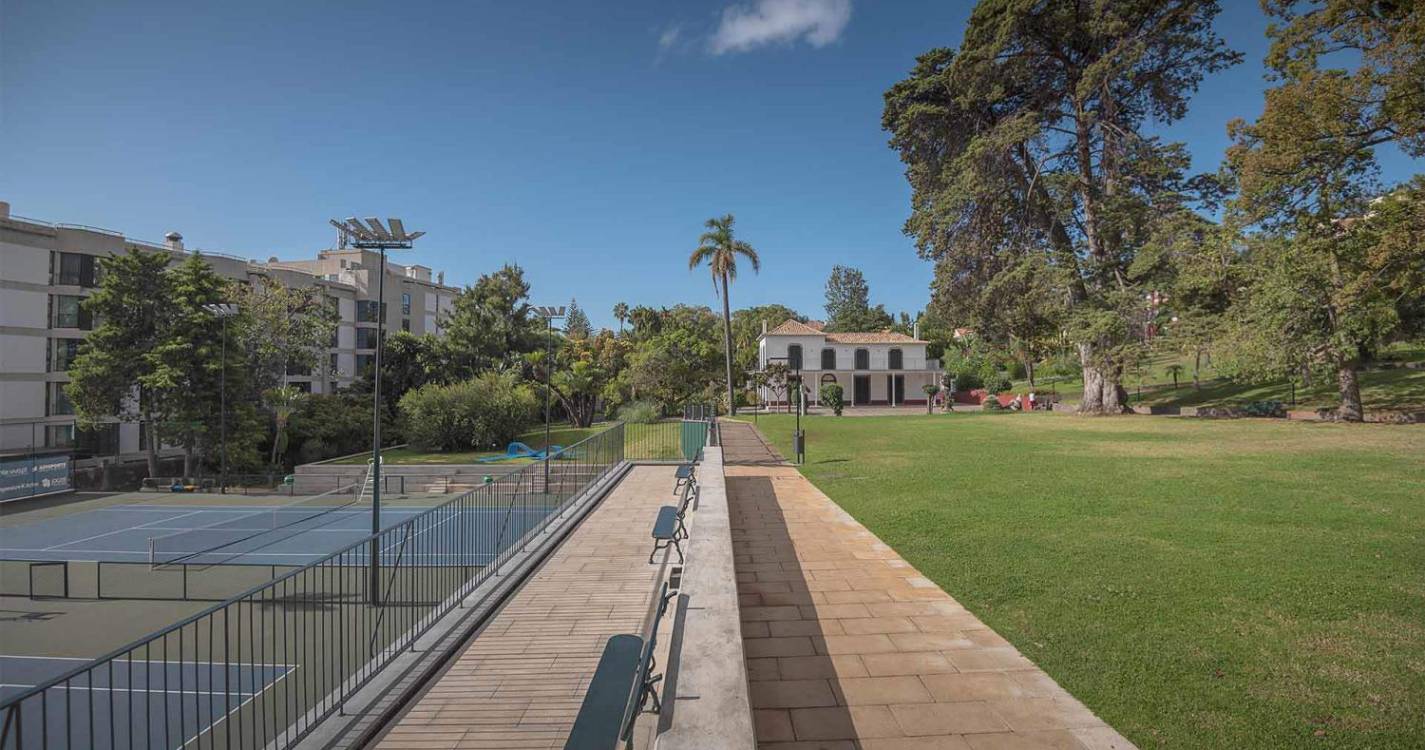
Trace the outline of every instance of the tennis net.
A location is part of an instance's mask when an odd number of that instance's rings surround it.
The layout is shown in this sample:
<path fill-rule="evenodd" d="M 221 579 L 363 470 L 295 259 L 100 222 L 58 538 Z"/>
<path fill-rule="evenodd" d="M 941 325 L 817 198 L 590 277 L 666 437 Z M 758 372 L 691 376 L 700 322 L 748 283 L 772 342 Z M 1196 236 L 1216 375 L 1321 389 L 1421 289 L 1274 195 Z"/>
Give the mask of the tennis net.
<path fill-rule="evenodd" d="M 149 564 L 155 566 L 190 561 L 199 556 L 224 550 L 243 542 L 261 537 L 264 544 L 272 540 L 267 536 L 280 529 L 289 529 L 294 533 L 319 525 L 327 514 L 369 502 L 371 485 L 369 474 L 366 482 L 350 485 L 313 496 L 247 513 L 207 526 L 149 538 Z"/>

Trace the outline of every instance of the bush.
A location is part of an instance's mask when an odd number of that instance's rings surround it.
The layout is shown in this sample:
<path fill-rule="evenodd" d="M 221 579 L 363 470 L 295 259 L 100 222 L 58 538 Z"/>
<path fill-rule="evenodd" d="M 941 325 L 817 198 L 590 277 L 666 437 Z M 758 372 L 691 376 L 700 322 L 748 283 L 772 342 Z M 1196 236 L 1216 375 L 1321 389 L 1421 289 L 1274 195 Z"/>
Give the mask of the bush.
<path fill-rule="evenodd" d="M 636 401 L 623 405 L 618 412 L 618 418 L 624 422 L 646 424 L 658 421 L 661 417 L 661 408 L 657 403 L 650 401 Z"/>
<path fill-rule="evenodd" d="M 820 401 L 831 408 L 835 416 L 841 416 L 845 405 L 844 394 L 844 389 L 838 383 L 827 383 L 820 386 Z"/>
<path fill-rule="evenodd" d="M 1255 401 L 1245 404 L 1243 411 L 1247 416 L 1254 417 L 1268 417 L 1285 418 L 1288 414 L 1285 406 L 1282 402 L 1273 400 L 1266 401 Z"/>
<path fill-rule="evenodd" d="M 1008 391 L 1012 388 L 1012 383 L 1010 379 L 1001 374 L 997 374 L 992 378 L 987 380 L 985 387 L 991 393 L 996 393 Z"/>
<path fill-rule="evenodd" d="M 514 439 L 536 417 L 538 405 L 532 390 L 511 375 L 490 372 L 468 381 L 447 385 L 429 384 L 407 393 L 400 401 L 400 411 L 407 438 L 414 448 L 429 451 L 488 450 L 501 447 Z"/>
<path fill-rule="evenodd" d="M 949 377 L 953 378 L 954 387 L 957 392 L 964 392 L 984 387 L 984 382 L 978 374 L 972 371 L 949 372 Z"/>
<path fill-rule="evenodd" d="M 982 403 L 982 409 L 985 411 L 1001 411 L 1006 408 L 1002 405 L 1001 405 L 994 393 L 993 392 L 987 393 Z"/>

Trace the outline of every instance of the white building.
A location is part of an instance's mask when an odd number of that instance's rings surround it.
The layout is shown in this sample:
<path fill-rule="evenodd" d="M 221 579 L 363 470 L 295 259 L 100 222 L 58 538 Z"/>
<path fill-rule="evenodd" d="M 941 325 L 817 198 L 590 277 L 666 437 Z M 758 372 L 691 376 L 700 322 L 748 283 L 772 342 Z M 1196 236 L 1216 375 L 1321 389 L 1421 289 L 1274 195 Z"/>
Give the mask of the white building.
<path fill-rule="evenodd" d="M 925 405 L 927 397 L 923 386 L 943 383 L 940 361 L 926 357 L 927 342 L 912 336 L 887 331 L 839 333 L 823 331 L 820 324 L 787 320 L 771 330 L 764 330 L 759 339 L 759 366 L 765 368 L 770 362 L 783 362 L 793 371 L 800 369 L 807 388 L 810 403 L 818 403 L 820 385 L 834 382 L 842 386 L 847 404 L 851 406 L 880 405 Z M 789 394 L 764 388 L 758 397 L 764 404 L 785 404 Z"/>
<path fill-rule="evenodd" d="M 67 367 L 94 323 L 79 305 L 96 285 L 97 259 L 133 248 L 172 255 L 176 261 L 189 253 L 180 234 L 171 232 L 163 243 L 144 242 L 112 231 L 77 225 L 51 223 L 11 215 L 8 204 L 0 201 L 0 454 L 70 449 L 78 456 L 142 456 L 139 424 L 114 421 L 96 430 L 76 432 L 73 411 L 63 392 Z M 218 274 L 247 283 L 265 276 L 289 286 L 318 286 L 339 314 L 339 326 L 316 372 L 288 374 L 287 382 L 309 392 L 328 392 L 348 385 L 374 361 L 377 323 L 381 308 L 377 299 L 379 254 L 371 251 L 332 249 L 320 251 L 315 259 L 286 261 L 270 258 L 265 262 L 198 250 Z M 384 305 L 387 330 L 440 333 L 441 316 L 452 308 L 458 288 L 444 284 L 443 273 L 432 279 L 431 269 L 423 266 L 404 266 L 388 261 Z"/>

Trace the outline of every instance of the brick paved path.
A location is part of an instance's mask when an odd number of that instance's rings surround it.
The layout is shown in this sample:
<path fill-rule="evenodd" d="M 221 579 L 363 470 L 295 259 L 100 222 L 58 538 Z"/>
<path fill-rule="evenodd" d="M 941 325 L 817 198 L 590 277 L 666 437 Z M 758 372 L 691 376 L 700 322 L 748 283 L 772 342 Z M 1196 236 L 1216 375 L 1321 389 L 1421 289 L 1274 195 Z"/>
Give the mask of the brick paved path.
<path fill-rule="evenodd" d="M 831 501 L 792 467 L 771 465 L 749 425 L 724 422 L 722 434 L 728 465 L 727 483 L 746 655 L 759 747 L 888 750 L 1051 748 L 1077 750 L 1133 747 L 1037 667 Z"/>
<path fill-rule="evenodd" d="M 651 544 L 647 533 L 660 506 L 670 501 L 674 475 L 672 467 L 638 467 L 633 469 L 504 607 L 441 677 L 416 701 L 379 742 L 381 748 L 463 749 L 492 748 L 562 748 L 607 638 L 620 633 L 640 633 L 650 603 L 659 566 L 647 563 Z"/>

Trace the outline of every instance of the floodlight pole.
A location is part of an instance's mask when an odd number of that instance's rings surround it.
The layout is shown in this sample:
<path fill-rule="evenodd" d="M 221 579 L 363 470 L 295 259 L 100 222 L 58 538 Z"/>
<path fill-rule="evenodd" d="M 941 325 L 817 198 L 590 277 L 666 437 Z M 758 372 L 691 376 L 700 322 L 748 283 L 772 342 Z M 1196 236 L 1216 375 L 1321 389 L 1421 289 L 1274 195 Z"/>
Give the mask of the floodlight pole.
<path fill-rule="evenodd" d="M 227 324 L 228 318 L 238 313 L 237 305 L 230 303 L 210 303 L 202 306 L 206 311 L 220 318 L 222 327 L 221 342 L 220 385 L 220 494 L 225 494 L 227 473 L 226 415 L 226 362 Z"/>
<path fill-rule="evenodd" d="M 554 365 L 553 348 L 553 319 L 564 317 L 565 311 L 564 307 L 541 306 L 536 309 L 547 321 L 547 354 L 545 362 L 546 386 L 544 416 L 545 420 L 544 443 L 543 451 L 544 457 L 544 494 L 548 495 L 551 428 L 551 407 L 552 377 Z"/>
<path fill-rule="evenodd" d="M 407 232 L 399 219 L 388 219 L 389 229 L 381 224 L 379 218 L 367 218 L 365 224 L 353 217 L 341 222 L 334 220 L 330 222 L 353 247 L 364 250 L 379 249 L 380 259 L 377 306 L 378 330 L 374 361 L 373 388 L 372 491 L 371 538 L 369 549 L 369 567 L 368 596 L 371 606 L 381 606 L 380 579 L 380 544 L 379 535 L 382 529 L 380 517 L 381 467 L 381 371 L 385 321 L 384 281 L 386 274 L 386 253 L 388 249 L 411 249 L 414 240 L 422 236 L 425 232 Z"/>
<path fill-rule="evenodd" d="M 385 318 L 384 297 L 384 281 L 386 274 L 386 246 L 379 247 L 380 267 L 378 282 L 378 301 L 377 306 L 378 330 L 374 361 L 373 388 L 373 424 L 372 511 L 371 516 L 370 571 L 369 590 L 372 594 L 372 606 L 378 606 L 380 598 L 380 543 L 379 536 L 381 529 L 380 512 L 381 494 L 381 376 Z"/>

